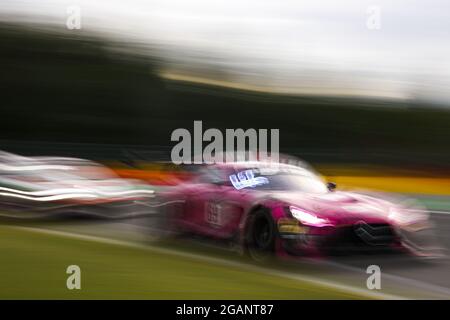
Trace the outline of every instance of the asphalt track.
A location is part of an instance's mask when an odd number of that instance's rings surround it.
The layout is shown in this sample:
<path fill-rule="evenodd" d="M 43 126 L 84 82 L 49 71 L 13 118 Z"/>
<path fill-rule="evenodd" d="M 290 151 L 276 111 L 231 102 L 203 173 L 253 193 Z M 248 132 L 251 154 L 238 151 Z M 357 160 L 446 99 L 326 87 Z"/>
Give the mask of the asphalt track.
<path fill-rule="evenodd" d="M 368 265 L 378 265 L 382 273 L 382 288 L 379 293 L 386 296 L 394 296 L 417 299 L 450 299 L 450 259 L 447 254 L 450 248 L 450 213 L 431 213 L 431 219 L 435 225 L 435 233 L 444 253 L 444 257 L 431 260 L 424 260 L 402 255 L 362 255 L 330 258 L 318 260 L 308 259 L 296 259 L 271 266 L 276 272 L 284 272 L 289 275 L 310 276 L 322 281 L 350 286 L 358 290 L 366 290 L 366 281 L 369 276 L 366 272 Z M 94 221 L 89 222 L 83 221 L 71 221 L 70 223 L 42 225 L 37 226 L 45 230 L 55 230 L 72 234 L 92 236 L 132 243 L 141 243 L 146 240 L 147 227 L 140 221 Z M 217 258 L 236 261 L 246 264 L 237 254 L 222 250 L 218 250 L 218 245 L 209 243 L 187 239 L 179 244 L 170 245 L 169 249 L 180 252 L 181 256 L 186 253 L 191 253 L 213 259 Z"/>
<path fill-rule="evenodd" d="M 269 267 L 290 275 L 309 276 L 333 283 L 338 283 L 358 289 L 366 289 L 366 282 L 369 275 L 366 271 L 369 265 L 376 265 L 380 267 L 382 274 L 382 285 L 381 294 L 410 298 L 433 299 L 450 299 L 450 212 L 448 208 L 449 198 L 445 196 L 440 203 L 445 206 L 431 205 L 436 208 L 430 215 L 438 245 L 442 248 L 443 258 L 426 260 L 403 255 L 354 255 L 342 257 L 330 257 L 322 260 L 298 258 Z M 125 241 L 129 243 L 140 244 L 148 242 L 148 237 L 151 233 L 147 216 L 136 219 L 115 220 L 93 219 L 71 219 L 60 222 L 48 222 L 33 224 L 19 222 L 19 225 L 44 230 L 62 232 L 79 235 L 100 237 L 114 241 Z M 219 244 L 191 239 L 185 239 L 169 244 L 170 250 L 179 251 L 181 256 L 187 252 L 212 258 L 228 259 L 242 263 L 248 263 L 235 253 L 223 249 Z M 152 247 L 161 243 L 152 243 Z M 167 244 L 163 243 L 162 246 L 167 248 Z"/>
<path fill-rule="evenodd" d="M 351 272 L 365 273 L 367 266 L 372 264 L 380 266 L 381 270 L 386 282 L 395 282 L 406 290 L 414 290 L 421 289 L 424 291 L 418 296 L 423 298 L 432 297 L 434 293 L 441 298 L 450 299 L 450 212 L 446 213 L 433 213 L 429 216 L 433 222 L 438 243 L 442 247 L 443 257 L 435 260 L 422 260 L 409 257 L 392 255 L 386 256 L 355 257 L 355 256 L 336 259 L 326 262 L 331 265 L 335 265 L 337 269 L 341 268 Z"/>

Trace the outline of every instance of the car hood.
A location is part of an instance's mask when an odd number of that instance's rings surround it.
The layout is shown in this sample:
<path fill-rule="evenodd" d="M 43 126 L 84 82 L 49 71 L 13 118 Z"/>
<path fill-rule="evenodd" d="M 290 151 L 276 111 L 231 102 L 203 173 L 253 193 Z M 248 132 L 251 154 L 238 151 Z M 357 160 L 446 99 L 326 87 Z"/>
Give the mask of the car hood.
<path fill-rule="evenodd" d="M 331 192 L 324 194 L 311 194 L 299 192 L 275 192 L 272 197 L 290 206 L 295 206 L 338 224 L 351 224 L 356 222 L 362 220 L 368 223 L 388 223 L 390 211 L 394 204 L 387 201 L 361 194 L 350 192 Z"/>

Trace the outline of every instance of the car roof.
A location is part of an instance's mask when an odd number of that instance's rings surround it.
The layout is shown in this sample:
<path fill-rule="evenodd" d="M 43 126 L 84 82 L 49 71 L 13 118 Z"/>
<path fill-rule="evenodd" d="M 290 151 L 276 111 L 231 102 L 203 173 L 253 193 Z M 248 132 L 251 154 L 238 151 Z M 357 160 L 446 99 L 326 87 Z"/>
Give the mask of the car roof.
<path fill-rule="evenodd" d="M 236 171 L 253 168 L 265 168 L 270 169 L 274 168 L 278 169 L 282 171 L 306 171 L 313 175 L 317 175 L 314 169 L 305 163 L 301 161 L 296 164 L 284 163 L 279 162 L 261 161 L 238 161 L 234 162 L 228 162 L 218 163 L 211 165 L 219 169 L 231 169 Z"/>

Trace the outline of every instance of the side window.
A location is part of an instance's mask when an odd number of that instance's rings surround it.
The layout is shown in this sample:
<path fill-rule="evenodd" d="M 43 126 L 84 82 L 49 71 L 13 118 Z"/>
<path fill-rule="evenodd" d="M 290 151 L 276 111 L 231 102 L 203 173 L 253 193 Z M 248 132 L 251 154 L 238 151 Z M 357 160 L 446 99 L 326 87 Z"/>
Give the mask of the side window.
<path fill-rule="evenodd" d="M 207 168 L 204 168 L 199 175 L 197 181 L 199 183 L 219 184 L 222 185 L 229 185 L 229 181 L 224 171 L 216 168 L 212 168 L 211 167 Z"/>

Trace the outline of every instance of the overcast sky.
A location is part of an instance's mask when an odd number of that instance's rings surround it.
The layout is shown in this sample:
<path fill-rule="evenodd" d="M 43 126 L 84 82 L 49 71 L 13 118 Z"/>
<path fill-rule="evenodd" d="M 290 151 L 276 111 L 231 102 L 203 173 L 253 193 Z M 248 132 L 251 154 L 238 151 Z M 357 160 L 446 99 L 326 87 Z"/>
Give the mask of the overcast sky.
<path fill-rule="evenodd" d="M 364 95 L 403 98 L 419 98 L 450 102 L 450 5 L 450 0 L 380 0 L 376 1 L 356 0 L 303 0 L 156 0 L 81 0 L 77 1 L 33 0 L 3 0 L 0 10 L 4 19 L 19 14 L 33 20 L 65 25 L 67 16 L 66 10 L 69 5 L 77 5 L 81 7 L 82 28 L 114 34 L 124 40 L 156 44 L 167 49 L 167 59 L 190 66 L 213 65 L 229 71 L 233 80 L 253 85 L 270 87 L 280 91 L 311 93 Z M 367 27 L 368 20 L 374 12 L 370 8 L 374 6 L 380 10 L 380 29 L 371 29 Z"/>

